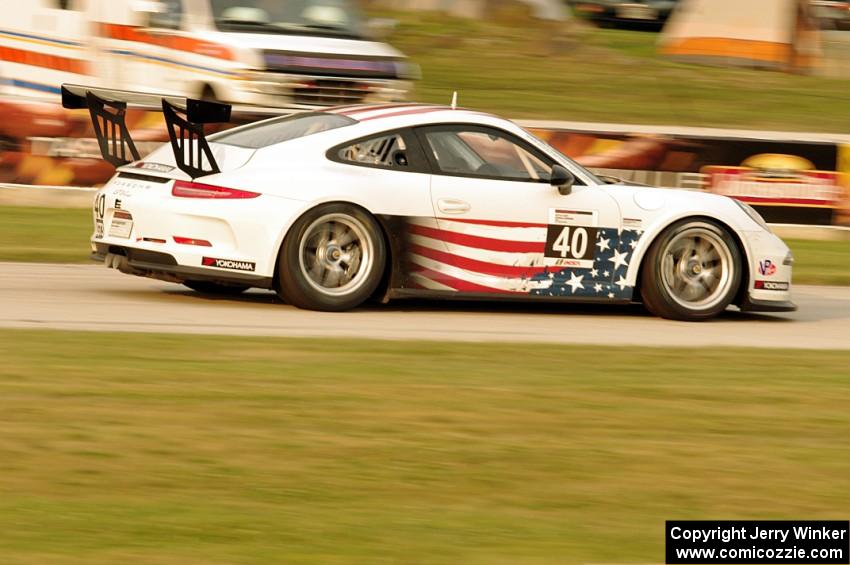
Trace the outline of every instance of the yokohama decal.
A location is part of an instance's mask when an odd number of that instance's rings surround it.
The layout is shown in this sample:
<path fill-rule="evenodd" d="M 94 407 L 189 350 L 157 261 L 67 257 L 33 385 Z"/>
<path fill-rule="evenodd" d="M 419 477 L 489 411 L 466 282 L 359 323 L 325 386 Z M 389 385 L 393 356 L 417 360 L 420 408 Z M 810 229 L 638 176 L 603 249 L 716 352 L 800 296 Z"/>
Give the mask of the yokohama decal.
<path fill-rule="evenodd" d="M 242 271 L 254 272 L 256 268 L 256 263 L 252 262 L 206 257 L 202 257 L 202 265 L 207 266 L 228 269 Z"/>

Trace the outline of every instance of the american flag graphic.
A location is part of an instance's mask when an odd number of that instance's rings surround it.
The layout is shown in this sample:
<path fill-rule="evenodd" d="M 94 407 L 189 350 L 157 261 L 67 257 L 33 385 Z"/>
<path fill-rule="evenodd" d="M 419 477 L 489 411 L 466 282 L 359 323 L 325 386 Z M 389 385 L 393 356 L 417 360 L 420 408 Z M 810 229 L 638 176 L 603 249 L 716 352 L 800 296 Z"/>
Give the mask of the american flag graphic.
<path fill-rule="evenodd" d="M 458 219 L 412 218 L 408 222 L 409 255 L 412 283 L 422 289 L 478 293 L 527 294 L 554 297 L 596 298 L 602 300 L 629 300 L 634 288 L 626 283 L 626 274 L 635 248 L 642 234 L 642 230 L 599 227 L 586 230 L 594 235 L 593 240 L 585 242 L 594 249 L 585 253 L 586 260 L 547 258 L 547 224 Z"/>

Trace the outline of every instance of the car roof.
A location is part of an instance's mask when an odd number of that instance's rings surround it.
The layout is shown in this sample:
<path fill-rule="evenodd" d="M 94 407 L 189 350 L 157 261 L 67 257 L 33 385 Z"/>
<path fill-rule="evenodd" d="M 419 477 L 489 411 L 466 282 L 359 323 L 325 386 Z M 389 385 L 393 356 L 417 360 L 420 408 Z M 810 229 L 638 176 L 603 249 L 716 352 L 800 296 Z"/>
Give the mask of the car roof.
<path fill-rule="evenodd" d="M 485 113 L 465 108 L 454 108 L 448 105 L 416 103 L 397 103 L 393 104 L 362 105 L 342 106 L 329 108 L 323 111 L 330 113 L 347 116 L 359 122 L 365 122 L 369 121 L 397 119 L 409 116 L 417 116 L 421 118 L 431 117 L 435 114 L 450 113 L 461 119 L 479 117 L 483 115 L 492 116 Z"/>
<path fill-rule="evenodd" d="M 510 121 L 484 112 L 463 108 L 454 108 L 446 105 L 413 103 L 397 103 L 393 104 L 355 105 L 331 107 L 318 111 L 272 118 L 228 130 L 210 137 L 210 141 L 228 144 L 227 140 L 218 137 L 235 134 L 244 128 L 250 128 L 264 125 L 273 127 L 276 120 L 312 115 L 337 116 L 343 119 L 348 123 L 318 132 L 267 144 L 254 148 L 263 153 L 276 153 L 285 147 L 288 152 L 300 148 L 307 151 L 318 148 L 323 150 L 344 142 L 399 129 L 434 124 L 469 124 L 499 128 L 517 134 L 522 132 L 522 128 Z"/>
<path fill-rule="evenodd" d="M 433 123 L 457 122 L 462 123 L 510 123 L 509 121 L 491 114 L 471 109 L 437 104 L 411 103 L 396 103 L 394 104 L 339 106 L 326 109 L 322 112 L 345 116 L 354 120 L 365 129 L 388 129 Z"/>

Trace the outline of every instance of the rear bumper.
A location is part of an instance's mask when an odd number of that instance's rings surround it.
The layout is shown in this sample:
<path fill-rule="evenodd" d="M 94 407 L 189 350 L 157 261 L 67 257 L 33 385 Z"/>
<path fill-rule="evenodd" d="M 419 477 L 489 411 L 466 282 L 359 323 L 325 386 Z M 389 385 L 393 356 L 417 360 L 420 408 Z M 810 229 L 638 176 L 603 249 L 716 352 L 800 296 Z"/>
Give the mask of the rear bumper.
<path fill-rule="evenodd" d="M 96 243 L 94 252 L 90 256 L 91 260 L 103 263 L 110 268 L 115 268 L 123 273 L 178 283 L 189 281 L 210 281 L 235 285 L 269 289 L 273 288 L 273 278 L 260 275 L 227 272 L 205 268 L 179 265 L 175 257 L 167 253 L 101 243 Z"/>

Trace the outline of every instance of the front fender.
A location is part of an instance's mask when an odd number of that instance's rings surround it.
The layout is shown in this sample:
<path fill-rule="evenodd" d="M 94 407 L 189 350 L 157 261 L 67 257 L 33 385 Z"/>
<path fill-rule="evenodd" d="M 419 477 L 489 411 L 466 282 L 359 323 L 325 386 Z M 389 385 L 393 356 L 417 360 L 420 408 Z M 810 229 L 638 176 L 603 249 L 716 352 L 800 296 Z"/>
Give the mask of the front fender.
<path fill-rule="evenodd" d="M 680 190 L 631 187 L 612 187 L 608 189 L 618 202 L 624 219 L 628 218 L 639 219 L 643 232 L 633 252 L 627 275 L 627 282 L 633 286 L 638 283 L 641 266 L 645 256 L 659 235 L 672 225 L 680 220 L 692 218 L 702 218 L 718 223 L 727 229 L 738 242 L 747 265 L 752 265 L 752 251 L 747 233 L 764 232 L 732 199 L 723 196 Z M 648 193 L 653 198 L 645 198 Z"/>

